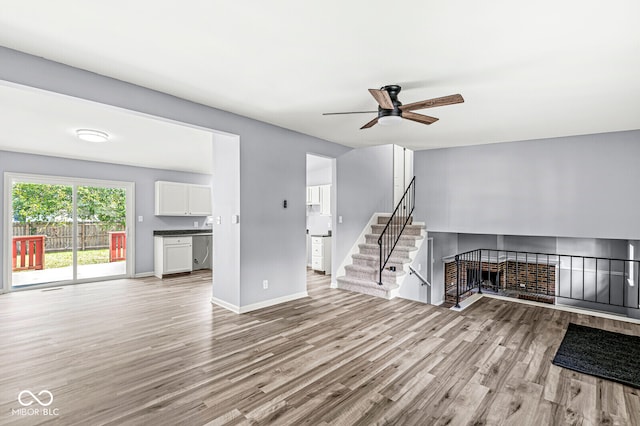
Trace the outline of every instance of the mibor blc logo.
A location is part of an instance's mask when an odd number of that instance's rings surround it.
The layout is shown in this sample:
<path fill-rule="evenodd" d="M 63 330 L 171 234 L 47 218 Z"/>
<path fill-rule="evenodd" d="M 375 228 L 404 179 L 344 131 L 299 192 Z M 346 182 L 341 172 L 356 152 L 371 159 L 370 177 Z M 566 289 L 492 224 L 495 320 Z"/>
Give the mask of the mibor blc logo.
<path fill-rule="evenodd" d="M 53 394 L 47 390 L 42 390 L 36 393 L 29 390 L 21 390 L 18 395 L 18 402 L 23 408 L 11 409 L 11 416 L 55 416 L 59 415 L 59 409 L 55 408 L 48 408 L 53 402 Z"/>

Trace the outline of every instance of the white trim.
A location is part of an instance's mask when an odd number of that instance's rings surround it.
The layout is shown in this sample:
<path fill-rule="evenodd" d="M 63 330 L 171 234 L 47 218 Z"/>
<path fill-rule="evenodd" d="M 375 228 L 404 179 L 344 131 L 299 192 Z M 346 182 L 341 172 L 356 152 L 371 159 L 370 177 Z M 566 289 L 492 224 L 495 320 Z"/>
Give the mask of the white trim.
<path fill-rule="evenodd" d="M 474 303 L 482 298 L 483 294 L 475 293 L 474 294 L 466 298 L 459 303 L 460 307 L 456 308 L 455 306 L 450 308 L 450 310 L 457 311 L 461 311 L 465 309 Z"/>
<path fill-rule="evenodd" d="M 432 304 L 436 306 L 440 306 L 445 303 L 445 299 L 441 299 L 440 301 L 433 303 Z"/>
<path fill-rule="evenodd" d="M 222 300 L 218 298 L 212 296 L 210 300 L 211 303 L 214 304 L 231 311 L 237 314 L 240 314 L 240 309 L 239 307 L 235 305 Z"/>
<path fill-rule="evenodd" d="M 287 302 L 303 298 L 308 297 L 308 293 L 306 291 L 297 293 L 260 302 L 240 307 L 212 296 L 211 299 L 211 303 L 220 306 L 237 314 L 242 314 Z"/>
<path fill-rule="evenodd" d="M 9 220 L 12 216 L 12 203 L 11 198 L 13 181 L 19 181 L 33 183 L 70 185 L 74 188 L 79 185 L 84 186 L 91 186 L 124 188 L 126 192 L 126 215 L 127 247 L 126 272 L 125 276 L 91 278 L 90 281 L 79 280 L 68 282 L 73 284 L 107 279 L 134 278 L 135 267 L 135 182 L 86 178 L 34 174 L 30 173 L 10 172 L 6 171 L 4 175 L 4 209 L 2 218 L 3 222 L 4 238 L 3 245 L 5 252 L 4 262 L 6 266 L 2 288 L 2 293 L 12 291 L 11 283 L 12 271 L 11 264 L 12 260 L 11 255 L 12 251 L 10 237 L 12 233 Z M 59 281 L 50 285 L 59 285 Z M 76 233 L 75 224 L 74 220 L 74 234 Z M 75 193 L 74 195 L 74 211 L 75 209 Z M 74 276 L 76 276 L 76 271 L 74 266 Z"/>
<path fill-rule="evenodd" d="M 154 276 L 154 272 L 152 271 L 150 272 L 136 273 L 134 276 L 134 278 L 143 278 L 152 277 Z"/>

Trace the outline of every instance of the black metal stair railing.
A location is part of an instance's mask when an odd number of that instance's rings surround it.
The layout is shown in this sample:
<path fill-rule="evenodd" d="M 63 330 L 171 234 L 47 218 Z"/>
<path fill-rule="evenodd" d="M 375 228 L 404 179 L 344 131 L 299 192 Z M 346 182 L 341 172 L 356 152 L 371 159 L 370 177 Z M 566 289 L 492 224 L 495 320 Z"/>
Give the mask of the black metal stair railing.
<path fill-rule="evenodd" d="M 455 255 L 455 306 L 460 307 L 461 297 L 474 291 L 482 293 L 483 291 L 554 304 L 562 304 L 599 310 L 604 306 L 613 312 L 628 309 L 640 310 L 640 261 L 631 259 L 607 258 L 591 256 L 490 249 L 477 249 Z"/>
<path fill-rule="evenodd" d="M 390 218 L 378 239 L 379 251 L 379 279 L 378 284 L 382 286 L 382 274 L 398 242 L 403 231 L 410 220 L 415 207 L 415 176 L 414 176 L 394 210 Z"/>

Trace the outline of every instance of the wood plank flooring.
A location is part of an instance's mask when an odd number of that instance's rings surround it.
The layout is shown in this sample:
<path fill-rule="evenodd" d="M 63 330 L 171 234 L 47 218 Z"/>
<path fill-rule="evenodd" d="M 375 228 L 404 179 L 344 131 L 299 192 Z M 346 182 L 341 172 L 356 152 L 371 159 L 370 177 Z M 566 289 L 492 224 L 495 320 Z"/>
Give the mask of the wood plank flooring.
<path fill-rule="evenodd" d="M 68 286 L 58 290 L 18 292 L 0 296 L 0 424 L 125 425 L 492 425 L 640 425 L 640 391 L 557 367 L 551 363 L 569 321 L 640 336 L 640 325 L 485 298 L 460 313 L 403 299 L 386 300 L 329 288 L 329 277 L 309 273 L 309 297 L 240 316 L 210 304 L 211 275 L 203 272 L 162 280 L 150 278 Z M 21 407 L 17 395 L 23 390 L 52 392 L 54 399 L 45 417 L 41 406 L 28 395 L 22 401 L 33 405 Z M 40 415 L 20 415 L 14 409 L 41 408 Z"/>

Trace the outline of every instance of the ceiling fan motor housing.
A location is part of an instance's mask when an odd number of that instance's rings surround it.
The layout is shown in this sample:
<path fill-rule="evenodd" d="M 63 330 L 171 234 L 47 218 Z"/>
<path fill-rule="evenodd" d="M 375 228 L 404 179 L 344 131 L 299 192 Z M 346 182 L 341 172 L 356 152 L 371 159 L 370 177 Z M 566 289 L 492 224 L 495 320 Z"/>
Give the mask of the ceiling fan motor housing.
<path fill-rule="evenodd" d="M 399 107 L 403 105 L 397 98 L 398 94 L 401 90 L 401 86 L 397 85 L 388 85 L 381 88 L 381 90 L 387 91 L 394 107 L 393 109 L 385 109 L 378 105 L 378 118 L 389 116 L 397 116 L 402 117 L 402 112 Z"/>

